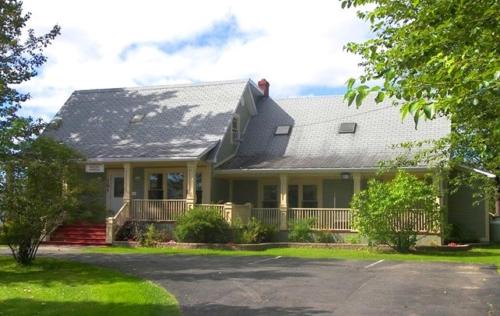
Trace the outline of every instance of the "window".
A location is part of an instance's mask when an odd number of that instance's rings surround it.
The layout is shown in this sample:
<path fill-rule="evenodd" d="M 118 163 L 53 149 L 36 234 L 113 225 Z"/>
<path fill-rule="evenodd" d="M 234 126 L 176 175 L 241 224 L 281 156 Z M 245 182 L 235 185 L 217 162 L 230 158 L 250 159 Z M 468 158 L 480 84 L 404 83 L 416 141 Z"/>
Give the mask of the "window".
<path fill-rule="evenodd" d="M 196 204 L 202 204 L 203 199 L 202 198 L 202 175 L 201 173 L 197 173 L 196 176 Z"/>
<path fill-rule="evenodd" d="M 114 177 L 113 180 L 113 196 L 116 198 L 123 198 L 124 194 L 124 178 L 122 177 Z"/>
<path fill-rule="evenodd" d="M 296 208 L 299 207 L 299 186 L 297 185 L 289 185 L 288 188 L 288 207 L 292 208 Z"/>
<path fill-rule="evenodd" d="M 239 116 L 234 116 L 232 120 L 231 127 L 231 140 L 233 144 L 240 140 L 240 121 Z"/>
<path fill-rule="evenodd" d="M 282 125 L 277 127 L 275 131 L 275 135 L 288 135 L 290 134 L 291 126 L 289 125 Z"/>
<path fill-rule="evenodd" d="M 315 185 L 303 185 L 302 203 L 302 207 L 307 208 L 316 208 L 318 207 L 317 194 L 317 186 Z"/>
<path fill-rule="evenodd" d="M 163 186 L 163 175 L 160 173 L 154 173 L 156 174 L 151 174 L 149 177 L 149 182 L 148 199 L 163 199 L 163 193 L 164 195 Z"/>
<path fill-rule="evenodd" d="M 354 134 L 356 130 L 357 124 L 358 123 L 341 123 L 340 126 L 339 130 L 339 134 L 343 134 L 350 133 Z"/>
<path fill-rule="evenodd" d="M 263 197 L 262 206 L 265 208 L 277 208 L 278 206 L 278 186 L 276 185 L 264 185 L 263 188 Z"/>
<path fill-rule="evenodd" d="M 167 199 L 183 199 L 184 197 L 184 174 L 182 173 L 176 172 L 178 173 L 168 173 L 167 180 Z"/>

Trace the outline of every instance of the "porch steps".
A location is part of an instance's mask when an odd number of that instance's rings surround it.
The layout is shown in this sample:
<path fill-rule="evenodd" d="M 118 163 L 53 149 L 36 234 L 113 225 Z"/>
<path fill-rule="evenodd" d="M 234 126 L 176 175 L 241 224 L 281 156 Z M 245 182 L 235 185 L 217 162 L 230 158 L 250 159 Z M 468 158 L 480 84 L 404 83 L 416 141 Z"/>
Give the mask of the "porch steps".
<path fill-rule="evenodd" d="M 59 245 L 106 245 L 106 226 L 103 224 L 88 224 L 83 223 L 77 224 L 63 225 L 59 227 L 52 233 L 50 237 L 50 241 L 44 243 L 46 244 Z"/>

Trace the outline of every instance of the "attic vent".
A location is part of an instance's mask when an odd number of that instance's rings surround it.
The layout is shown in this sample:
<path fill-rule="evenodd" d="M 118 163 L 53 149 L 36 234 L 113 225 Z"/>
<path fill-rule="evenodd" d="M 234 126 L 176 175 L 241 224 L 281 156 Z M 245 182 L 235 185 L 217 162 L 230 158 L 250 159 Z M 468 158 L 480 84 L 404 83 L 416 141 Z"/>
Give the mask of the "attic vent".
<path fill-rule="evenodd" d="M 288 135 L 290 134 L 291 126 L 289 125 L 280 125 L 282 126 L 277 126 L 275 133 L 275 135 Z"/>
<path fill-rule="evenodd" d="M 349 122 L 351 123 L 341 123 L 340 126 L 339 130 L 339 134 L 343 134 L 350 133 L 354 134 L 356 130 L 357 124 L 358 123 L 353 123 Z"/>
<path fill-rule="evenodd" d="M 136 114 L 131 118 L 130 123 L 137 123 L 141 122 L 144 118 L 145 115 L 143 114 Z"/>

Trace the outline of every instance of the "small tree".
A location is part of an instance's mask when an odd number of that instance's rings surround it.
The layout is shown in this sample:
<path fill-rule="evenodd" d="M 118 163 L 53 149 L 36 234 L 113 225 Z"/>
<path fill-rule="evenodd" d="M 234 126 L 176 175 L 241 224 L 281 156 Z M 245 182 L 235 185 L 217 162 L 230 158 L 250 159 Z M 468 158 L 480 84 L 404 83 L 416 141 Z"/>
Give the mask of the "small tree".
<path fill-rule="evenodd" d="M 39 245 L 46 235 L 58 226 L 63 220 L 65 211 L 70 211 L 78 205 L 79 197 L 78 175 L 79 169 L 77 162 L 78 155 L 71 149 L 48 138 L 41 137 L 16 154 L 16 158 L 0 163 L 0 170 L 5 170 L 0 173 L 0 239 L 9 246 L 16 261 L 25 265 L 30 264 L 35 258 Z"/>
<path fill-rule="evenodd" d="M 399 171 L 394 179 L 388 182 L 382 182 L 374 179 L 369 181 L 367 189 L 355 195 L 350 205 L 354 210 L 354 226 L 363 235 L 373 242 L 380 244 L 386 244 L 399 252 L 406 252 L 416 244 L 418 230 L 417 221 L 424 221 L 425 227 L 431 230 L 437 227 L 441 217 L 441 211 L 436 201 L 436 191 L 434 187 L 403 171 Z"/>

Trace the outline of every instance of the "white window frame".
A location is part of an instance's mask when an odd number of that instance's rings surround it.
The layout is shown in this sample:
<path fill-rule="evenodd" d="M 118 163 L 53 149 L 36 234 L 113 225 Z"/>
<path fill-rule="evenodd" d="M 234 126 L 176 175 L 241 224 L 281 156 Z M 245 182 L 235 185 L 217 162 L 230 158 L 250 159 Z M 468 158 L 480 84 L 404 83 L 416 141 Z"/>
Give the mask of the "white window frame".
<path fill-rule="evenodd" d="M 231 122 L 230 131 L 231 143 L 234 144 L 238 144 L 236 143 L 240 140 L 241 132 L 241 125 L 240 116 L 237 114 L 235 114 L 232 119 Z M 234 128 L 234 123 L 236 119 L 236 131 Z M 235 136 L 236 134 L 236 138 Z"/>

